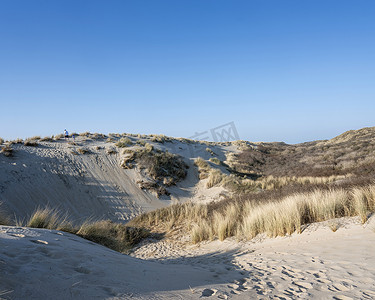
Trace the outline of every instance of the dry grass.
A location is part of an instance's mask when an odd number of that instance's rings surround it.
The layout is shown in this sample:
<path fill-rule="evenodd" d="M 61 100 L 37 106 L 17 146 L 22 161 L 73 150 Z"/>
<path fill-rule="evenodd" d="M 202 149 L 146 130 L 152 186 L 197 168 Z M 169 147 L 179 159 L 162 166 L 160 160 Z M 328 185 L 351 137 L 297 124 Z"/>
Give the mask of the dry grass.
<path fill-rule="evenodd" d="M 209 172 L 211 168 L 207 162 L 203 158 L 199 157 L 194 160 L 194 164 L 198 167 L 199 177 L 200 179 L 204 179 L 208 177 L 209 173 Z"/>
<path fill-rule="evenodd" d="M 1 153 L 5 156 L 8 157 L 12 157 L 14 153 L 14 151 L 11 147 L 10 145 L 5 145 L 5 146 L 1 148 L 0 153 Z"/>
<path fill-rule="evenodd" d="M 54 140 L 53 137 L 49 137 L 47 136 L 45 137 L 40 139 L 41 142 L 52 142 Z"/>
<path fill-rule="evenodd" d="M 81 225 L 79 229 L 76 234 L 86 239 L 105 246 L 116 251 L 121 252 L 127 252 L 133 246 L 138 243 L 149 235 L 148 231 L 142 228 L 134 227 L 130 227 L 126 225 L 112 222 L 108 220 L 102 220 L 104 221 L 91 222 L 87 222 Z"/>
<path fill-rule="evenodd" d="M 63 134 L 57 134 L 59 135 L 55 135 L 54 138 L 55 140 L 59 140 L 65 137 L 64 136 Z"/>
<path fill-rule="evenodd" d="M 216 169 L 212 169 L 209 171 L 208 180 L 205 187 L 210 188 L 221 184 L 225 177 L 225 176 L 220 170 Z"/>
<path fill-rule="evenodd" d="M 145 147 L 127 151 L 126 155 L 123 160 L 121 164 L 122 168 L 132 168 L 137 165 L 140 169 L 145 170 L 148 176 L 160 183 L 163 183 L 164 179 L 168 178 L 169 185 L 174 184 L 181 180 L 185 178 L 187 174 L 186 170 L 188 167 L 181 157 L 177 155 L 167 152 L 160 151 L 158 150 L 154 151 L 152 145 L 146 143 Z"/>
<path fill-rule="evenodd" d="M 0 225 L 10 225 L 11 223 L 9 216 L 8 218 L 7 216 L 1 208 L 2 203 L 0 201 Z"/>
<path fill-rule="evenodd" d="M 109 148 L 106 150 L 107 154 L 114 154 L 119 153 L 113 148 Z"/>
<path fill-rule="evenodd" d="M 78 148 L 77 151 L 78 153 L 83 154 L 87 154 L 91 153 L 89 149 L 85 148 Z"/>
<path fill-rule="evenodd" d="M 39 228 L 56 229 L 59 223 L 63 223 L 62 222 L 57 211 L 46 207 L 47 208 L 41 209 L 37 209 L 31 216 L 27 224 L 28 227 Z"/>
<path fill-rule="evenodd" d="M 2 145 L 4 143 L 4 139 L 2 138 L 0 138 L 0 145 Z"/>
<path fill-rule="evenodd" d="M 35 147 L 38 146 L 38 142 L 36 141 L 39 139 L 30 138 L 32 139 L 27 139 L 24 141 L 24 145 L 27 146 Z"/>
<path fill-rule="evenodd" d="M 88 221 L 79 226 L 74 226 L 69 222 L 68 222 L 66 217 L 62 217 L 60 213 L 56 210 L 45 207 L 44 209 L 39 208 L 33 213 L 27 222 L 25 226 L 36 228 L 41 228 L 59 230 L 72 233 L 117 251 L 122 252 L 126 252 L 133 246 L 149 235 L 149 231 L 140 227 L 132 227 L 124 224 L 116 223 L 106 220 L 92 222 Z M 9 224 L 8 218 L 0 218 L 0 225 L 5 225 Z M 25 225 L 20 221 L 15 222 L 20 226 Z"/>
<path fill-rule="evenodd" d="M 133 144 L 131 140 L 127 137 L 123 137 L 125 138 L 121 138 L 115 145 L 120 148 L 126 147 Z"/>
<path fill-rule="evenodd" d="M 78 133 L 80 134 L 74 133 L 72 133 L 72 135 L 79 136 L 90 137 L 91 133 L 89 132 L 85 132 L 81 133 Z"/>
<path fill-rule="evenodd" d="M 310 192 L 293 194 L 277 201 L 269 201 L 265 203 L 257 203 L 252 201 L 238 202 L 232 201 L 221 207 L 215 204 L 205 205 L 191 204 L 177 205 L 151 212 L 136 218 L 132 221 L 136 224 L 140 224 L 149 228 L 158 228 L 167 231 L 174 226 L 183 226 L 185 232 L 191 232 L 191 237 L 193 244 L 205 240 L 211 240 L 216 238 L 223 240 L 229 237 L 235 236 L 239 239 L 251 239 L 259 234 L 264 233 L 271 237 L 282 236 L 296 232 L 300 233 L 302 225 L 330 220 L 329 226 L 334 232 L 340 227 L 335 218 L 355 216 L 360 216 L 363 223 L 367 221 L 369 214 L 375 212 L 375 184 L 362 187 L 356 187 L 346 190 L 340 188 L 324 190 L 315 190 Z"/>
<path fill-rule="evenodd" d="M 210 158 L 209 161 L 217 165 L 220 165 L 221 163 L 221 162 L 218 158 L 214 157 L 215 158 Z"/>
<path fill-rule="evenodd" d="M 154 142 L 161 143 L 170 142 L 171 140 L 170 138 L 164 135 L 160 134 L 158 135 L 151 135 L 151 141 Z"/>
<path fill-rule="evenodd" d="M 214 151 L 210 148 L 208 146 L 205 150 L 213 156 L 214 155 L 215 155 Z"/>
<path fill-rule="evenodd" d="M 208 214 L 208 209 L 206 205 L 198 204 L 194 204 L 189 202 L 182 204 L 176 204 L 147 213 L 138 216 L 132 220 L 128 224 L 131 226 L 142 226 L 151 228 L 156 228 L 162 231 L 169 231 L 178 226 L 188 226 L 192 223 L 197 223 L 206 218 Z"/>

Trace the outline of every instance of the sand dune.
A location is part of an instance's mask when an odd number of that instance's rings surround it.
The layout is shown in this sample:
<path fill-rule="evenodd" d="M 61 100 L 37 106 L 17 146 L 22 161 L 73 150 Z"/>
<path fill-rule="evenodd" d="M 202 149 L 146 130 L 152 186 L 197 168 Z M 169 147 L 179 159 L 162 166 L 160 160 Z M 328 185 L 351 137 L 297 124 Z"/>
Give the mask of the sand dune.
<path fill-rule="evenodd" d="M 338 231 L 332 232 L 330 221 L 303 225 L 303 233 L 270 239 L 261 233 L 249 241 L 238 241 L 233 238 L 202 242 L 193 246 L 188 227 L 172 228 L 171 232 L 162 233 L 163 239 L 157 239 L 152 235 L 136 246 L 128 256 L 68 233 L 51 230 L 0 225 L 0 299 L 369 299 L 375 299 L 375 259 L 373 248 L 375 241 L 375 216 L 365 207 L 366 218 L 361 225 L 359 217 L 334 219 Z M 0 156 L 0 202 L 7 215 L 26 219 L 38 207 L 48 206 L 66 213 L 70 220 L 78 224 L 87 219 L 108 219 L 125 222 L 140 214 L 178 202 L 193 201 L 201 203 L 220 200 L 222 194 L 231 192 L 219 184 L 207 189 L 207 178 L 200 180 L 194 160 L 201 156 L 208 164 L 226 175 L 231 171 L 240 178 L 243 174 L 242 169 L 252 171 L 256 157 L 264 159 L 261 165 L 265 172 L 279 166 L 279 172 L 292 172 L 296 168 L 314 167 L 326 150 L 322 150 L 330 141 L 313 142 L 294 147 L 301 153 L 296 157 L 286 144 L 271 143 L 266 146 L 246 143 L 247 152 L 237 170 L 209 161 L 213 156 L 223 162 L 229 153 L 238 153 L 245 142 L 212 144 L 173 139 L 163 142 L 153 141 L 151 137 L 137 137 L 129 135 L 133 144 L 125 149 L 134 149 L 147 142 L 157 149 L 181 155 L 188 166 L 187 176 L 175 186 L 167 186 L 170 194 L 158 197 L 155 191 L 142 189 L 137 181 L 151 179 L 138 165 L 131 170 L 120 167 L 126 153 L 104 138 L 93 138 L 84 135 L 77 137 L 75 145 L 63 140 L 51 142 L 39 141 L 37 147 L 13 143 L 14 157 Z M 353 152 L 347 145 L 348 136 L 344 134 L 330 151 L 334 153 L 341 149 L 348 149 L 345 160 L 339 161 L 343 170 L 355 171 L 353 179 L 366 169 L 366 180 L 372 180 L 372 158 L 366 154 L 374 145 L 368 142 Z M 287 158 L 295 157 L 295 166 L 289 170 L 288 164 L 279 164 L 279 151 Z M 353 169 L 352 165 L 357 161 L 349 155 L 362 158 L 363 168 Z M 308 147 L 314 160 L 306 159 L 302 154 Z"/>
<path fill-rule="evenodd" d="M 1 267 L 0 296 L 5 299 L 202 299 L 373 299 L 375 295 L 375 258 L 373 254 L 373 245 L 375 241 L 375 234 L 372 229 L 375 224 L 374 218 L 363 228 L 355 218 L 342 220 L 342 226 L 335 234 L 324 224 L 316 224 L 305 230 L 304 234 L 274 239 L 260 238 L 256 241 L 240 243 L 229 240 L 222 242 L 218 241 L 182 248 L 170 244 L 163 246 L 155 244 L 153 257 L 160 257 L 144 260 L 127 256 L 67 233 L 49 230 L 0 226 L 0 263 Z M 133 255 L 145 258 L 152 249 L 152 245 L 148 244 L 145 248 L 136 250 Z"/>
<path fill-rule="evenodd" d="M 191 167 L 188 171 L 187 178 L 176 186 L 170 188 L 171 196 L 158 198 L 153 194 L 140 188 L 136 181 L 145 179 L 139 169 L 124 169 L 120 167 L 123 149 L 116 148 L 113 143 L 107 143 L 103 140 L 88 140 L 83 137 L 77 137 L 75 146 L 66 141 L 62 140 L 55 142 L 39 142 L 38 148 L 17 144 L 11 145 L 15 153 L 13 158 L 0 155 L 0 200 L 3 204 L 2 208 L 10 215 L 14 215 L 21 219 L 29 216 L 36 208 L 48 206 L 67 214 L 70 220 L 76 223 L 80 223 L 88 218 L 97 219 L 110 219 L 114 221 L 126 221 L 141 213 L 153 210 L 168 205 L 172 202 L 178 202 L 196 199 L 203 200 L 212 200 L 220 193 L 222 189 L 208 191 L 200 187 L 197 172 L 192 166 L 194 157 L 203 156 L 209 158 L 210 154 L 206 150 L 206 145 L 190 145 L 180 142 L 162 144 L 149 142 L 159 149 L 184 155 L 186 161 Z M 215 150 L 221 158 L 225 160 L 224 150 L 217 146 Z M 77 154 L 80 148 L 88 149 L 89 153 L 85 154 Z M 117 153 L 111 154 L 106 153 L 108 149 L 116 149 Z"/>

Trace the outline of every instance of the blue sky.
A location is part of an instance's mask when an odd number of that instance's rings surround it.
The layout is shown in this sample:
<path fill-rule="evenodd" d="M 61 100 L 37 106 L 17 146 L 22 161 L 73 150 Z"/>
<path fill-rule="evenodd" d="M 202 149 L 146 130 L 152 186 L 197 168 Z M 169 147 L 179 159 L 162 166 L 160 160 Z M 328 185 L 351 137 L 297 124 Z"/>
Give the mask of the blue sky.
<path fill-rule="evenodd" d="M 375 1 L 315 0 L 269 0 L 225 1 L 218 0 L 182 1 L 144 0 L 130 1 L 102 1 L 0 0 L 0 137 L 8 139 L 38 135 L 45 136 L 60 133 L 66 128 L 70 131 L 149 133 L 161 133 L 172 136 L 188 137 L 205 130 L 233 121 L 241 139 L 256 141 L 282 141 L 293 143 L 330 138 L 347 130 L 375 125 Z"/>

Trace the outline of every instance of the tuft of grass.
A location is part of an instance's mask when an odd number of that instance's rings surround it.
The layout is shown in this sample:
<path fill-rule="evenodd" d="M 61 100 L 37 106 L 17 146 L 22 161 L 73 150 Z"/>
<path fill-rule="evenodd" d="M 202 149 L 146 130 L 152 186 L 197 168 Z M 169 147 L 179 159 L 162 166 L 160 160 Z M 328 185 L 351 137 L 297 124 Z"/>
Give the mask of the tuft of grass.
<path fill-rule="evenodd" d="M 208 147 L 205 149 L 205 150 L 213 156 L 215 155 L 214 151 L 212 149 Z"/>
<path fill-rule="evenodd" d="M 86 154 L 90 153 L 90 150 L 89 150 L 85 148 L 78 148 L 77 151 L 81 154 Z"/>
<path fill-rule="evenodd" d="M 132 227 L 125 224 L 117 223 L 107 220 L 93 222 L 85 221 L 82 225 L 75 227 L 64 218 L 62 218 L 57 210 L 56 210 L 47 207 L 43 209 L 40 208 L 35 211 L 27 222 L 28 227 L 60 230 L 63 231 L 78 235 L 86 239 L 102 245 L 119 252 L 126 252 L 133 246 L 138 243 L 143 239 L 149 236 L 149 230 L 139 227 Z M 16 222 L 20 226 L 24 226 L 20 221 Z M 0 218 L 0 225 L 2 221 Z"/>
<path fill-rule="evenodd" d="M 144 146 L 146 152 L 151 153 L 154 149 L 153 145 L 149 144 L 151 143 L 146 143 Z"/>
<path fill-rule="evenodd" d="M 40 140 L 41 138 L 41 136 L 34 136 L 30 138 L 29 139 L 29 140 L 36 141 Z"/>
<path fill-rule="evenodd" d="M 89 137 L 91 135 L 90 132 L 84 132 L 82 133 L 78 133 L 80 134 L 74 133 L 72 135 L 74 134 L 76 136 L 80 135 L 79 136 Z"/>
<path fill-rule="evenodd" d="M 207 205 L 196 204 L 188 202 L 183 204 L 176 204 L 140 215 L 136 217 L 129 222 L 129 226 L 146 227 L 157 227 L 163 230 L 170 230 L 178 226 L 185 225 L 189 225 L 193 223 L 197 223 L 207 218 L 208 212 Z"/>
<path fill-rule="evenodd" d="M 27 224 L 28 227 L 39 228 L 56 229 L 58 224 L 62 222 L 61 221 L 57 211 L 47 207 L 43 209 L 40 208 L 35 211 L 34 212 L 31 216 Z"/>
<path fill-rule="evenodd" d="M 215 158 L 210 158 L 209 161 L 217 165 L 221 165 L 221 162 L 218 158 L 214 157 Z"/>
<path fill-rule="evenodd" d="M 120 148 L 126 147 L 130 145 L 132 145 L 132 141 L 127 137 L 124 137 L 120 139 L 115 145 Z"/>
<path fill-rule="evenodd" d="M 170 139 L 164 135 L 162 134 L 158 135 L 151 135 L 151 141 L 154 142 L 161 143 L 170 142 Z"/>
<path fill-rule="evenodd" d="M 225 177 L 225 176 L 220 170 L 216 169 L 212 169 L 209 171 L 208 180 L 206 184 L 206 187 L 209 188 L 219 185 L 220 185 Z"/>
<path fill-rule="evenodd" d="M 40 139 L 41 142 L 52 142 L 53 141 L 53 137 L 49 137 L 47 136 L 45 137 Z"/>
<path fill-rule="evenodd" d="M 208 174 L 211 168 L 210 167 L 207 161 L 200 157 L 199 157 L 194 160 L 194 164 L 198 167 L 199 177 L 200 179 L 204 179 L 208 177 Z"/>
<path fill-rule="evenodd" d="M 354 209 L 356 214 L 360 217 L 362 224 L 363 224 L 367 221 L 369 213 L 375 211 L 375 186 L 371 185 L 370 186 L 363 188 L 354 188 L 352 191 L 352 195 L 354 200 L 353 203 Z"/>
<path fill-rule="evenodd" d="M 10 145 L 5 145 L 5 146 L 1 148 L 0 153 L 1 153 L 5 156 L 8 157 L 12 157 L 14 152 L 14 151 L 11 147 Z"/>
<path fill-rule="evenodd" d="M 9 217 L 7 217 L 3 210 L 0 209 L 0 220 L 0 225 L 11 225 L 11 222 Z M 0 208 L 1 208 L 2 203 L 0 201 Z"/>
<path fill-rule="evenodd" d="M 86 222 L 87 223 L 82 224 L 80 228 L 76 234 L 86 239 L 105 246 L 116 251 L 121 252 L 126 252 L 131 249 L 134 245 L 138 243 L 143 239 L 149 236 L 149 231 L 145 229 L 136 227 L 130 227 L 124 224 L 114 223 L 108 220 L 99 221 L 90 223 Z"/>
<path fill-rule="evenodd" d="M 336 232 L 340 227 L 340 223 L 335 219 L 331 220 L 328 223 L 330 229 L 334 232 Z"/>
<path fill-rule="evenodd" d="M 54 138 L 55 140 L 59 140 L 65 137 L 64 136 L 63 134 L 57 134 L 59 135 L 55 135 Z"/>
<path fill-rule="evenodd" d="M 145 146 L 146 145 L 146 141 L 142 140 L 139 140 L 135 143 L 140 145 L 142 146 Z"/>
<path fill-rule="evenodd" d="M 185 214 L 182 205 L 171 207 L 148 213 L 134 219 L 134 222 L 138 222 L 149 228 L 161 227 L 168 231 L 167 224 L 175 224 L 183 226 L 183 230 L 191 232 L 191 239 L 193 243 L 216 238 L 223 240 L 229 237 L 235 236 L 239 239 L 251 239 L 262 233 L 266 234 L 271 237 L 290 235 L 295 232 L 300 233 L 303 225 L 316 222 L 329 221 L 328 225 L 334 232 L 340 227 L 337 218 L 355 216 L 359 215 L 362 222 L 366 222 L 369 214 L 375 212 L 375 184 L 352 188 L 345 190 L 341 188 L 322 190 L 317 189 L 310 192 L 298 193 L 287 196 L 279 200 L 264 202 L 256 202 L 249 200 L 241 202 L 231 201 L 222 206 L 215 203 L 207 205 L 189 204 L 188 210 L 202 212 L 194 214 Z"/>
<path fill-rule="evenodd" d="M 2 138 L 0 138 L 0 145 L 2 145 L 4 143 L 4 139 Z"/>
<path fill-rule="evenodd" d="M 158 151 L 153 151 L 152 145 L 146 144 L 145 148 L 138 148 L 140 149 L 126 151 L 126 155 L 121 164 L 122 168 L 133 168 L 136 164 L 141 169 L 145 170 L 148 176 L 160 184 L 163 183 L 165 178 L 168 178 L 168 184 L 171 185 L 176 183 L 186 177 L 187 173 L 186 169 L 188 167 L 181 157 L 175 154 L 170 153 L 157 150 Z"/>
<path fill-rule="evenodd" d="M 113 148 L 109 148 L 106 150 L 107 154 L 115 154 L 118 152 Z"/>
<path fill-rule="evenodd" d="M 24 141 L 24 145 L 27 146 L 36 147 L 38 146 L 37 139 L 27 139 Z"/>

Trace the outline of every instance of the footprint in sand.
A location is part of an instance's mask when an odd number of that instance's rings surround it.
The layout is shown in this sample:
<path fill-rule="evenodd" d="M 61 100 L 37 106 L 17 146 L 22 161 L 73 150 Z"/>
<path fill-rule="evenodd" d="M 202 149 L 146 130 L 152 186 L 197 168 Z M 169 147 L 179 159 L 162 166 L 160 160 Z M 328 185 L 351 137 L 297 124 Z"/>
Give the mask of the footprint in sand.
<path fill-rule="evenodd" d="M 364 299 L 374 299 L 375 297 L 375 292 L 368 290 L 362 290 L 362 294 Z"/>
<path fill-rule="evenodd" d="M 352 300 L 353 298 L 343 295 L 337 295 L 333 297 L 333 299 L 338 300 Z"/>
<path fill-rule="evenodd" d="M 218 290 L 212 289 L 205 289 L 202 291 L 201 298 L 204 297 L 210 297 L 215 295 L 217 291 Z"/>
<path fill-rule="evenodd" d="M 311 289 L 313 287 L 311 283 L 308 282 L 296 281 L 292 283 L 296 285 L 299 287 L 306 289 Z"/>
<path fill-rule="evenodd" d="M 90 274 L 91 272 L 92 271 L 84 267 L 81 266 L 74 269 L 74 270 L 79 273 L 86 274 Z"/>

